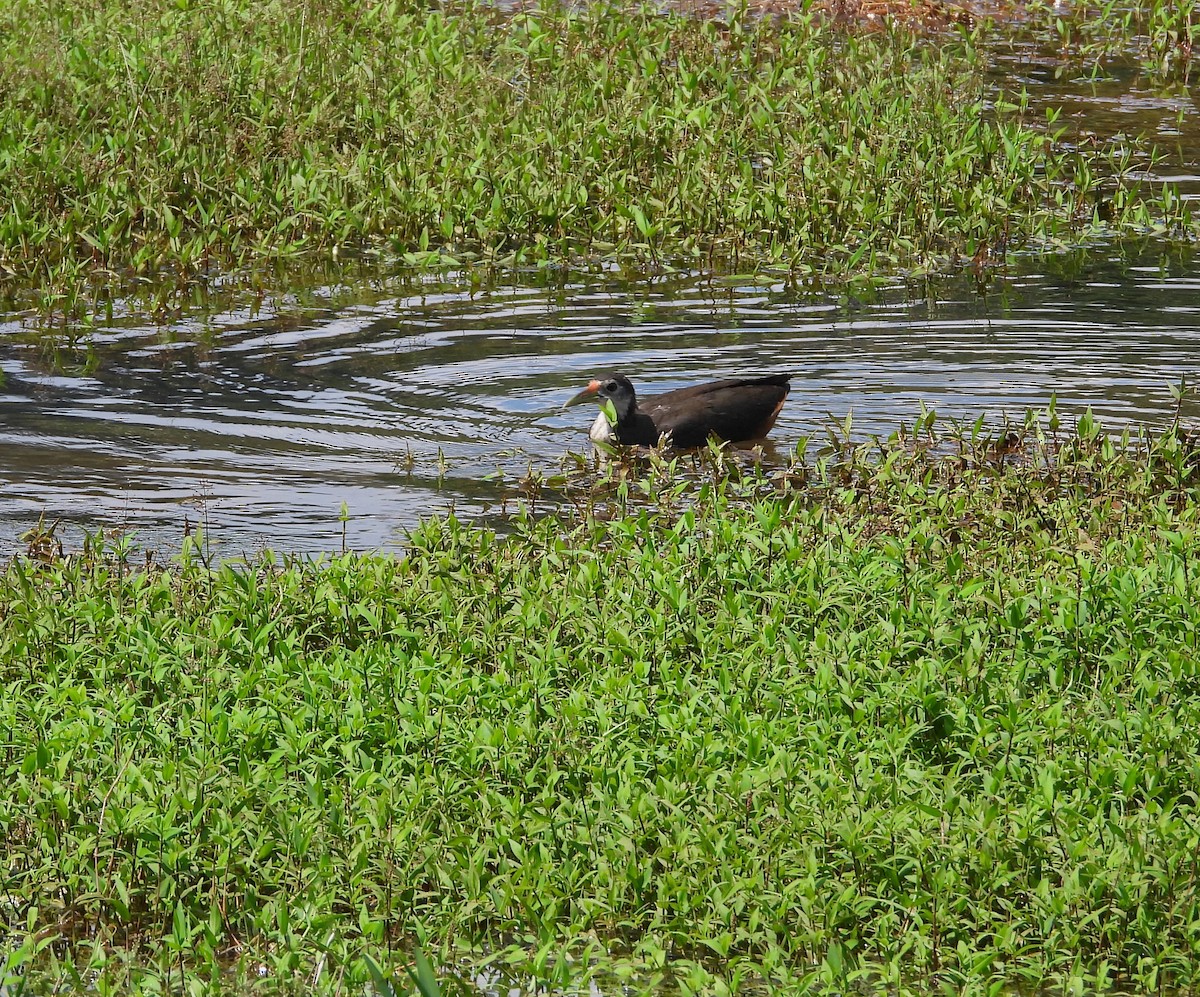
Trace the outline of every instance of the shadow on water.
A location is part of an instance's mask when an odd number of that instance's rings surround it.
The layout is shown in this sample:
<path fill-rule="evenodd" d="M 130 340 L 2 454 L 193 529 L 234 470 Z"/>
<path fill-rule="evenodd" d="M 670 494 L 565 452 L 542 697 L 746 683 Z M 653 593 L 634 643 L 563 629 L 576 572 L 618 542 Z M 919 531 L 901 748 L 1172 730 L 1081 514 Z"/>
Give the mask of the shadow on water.
<path fill-rule="evenodd" d="M 235 556 L 262 548 L 311 553 L 348 548 L 397 550 L 417 517 L 452 508 L 471 517 L 497 508 L 506 487 L 488 476 L 558 469 L 563 453 L 586 450 L 591 410 L 559 408 L 593 372 L 619 368 L 647 392 L 743 373 L 793 371 L 793 391 L 772 437 L 781 451 L 852 412 L 856 433 L 888 433 L 927 405 L 945 419 L 1016 419 L 1056 395 L 1062 412 L 1079 412 L 1089 405 L 1110 425 L 1163 424 L 1171 411 L 1170 385 L 1200 369 L 1200 262 L 1185 254 L 1124 250 L 1038 261 L 980 287 L 970 277 L 894 285 L 862 294 L 801 295 L 779 286 L 720 286 L 703 276 L 675 275 L 632 282 L 600 274 L 528 279 L 478 288 L 452 276 L 433 281 L 380 272 L 352 283 L 322 284 L 257 307 L 227 303 L 209 314 L 191 313 L 159 328 L 116 318 L 79 345 L 52 350 L 12 317 L 0 323 L 0 440 L 6 457 L 0 475 L 0 551 L 17 550 L 20 535 L 45 514 L 70 544 L 71 528 L 128 527 L 147 548 L 177 549 L 186 525 L 206 524 L 220 556 Z"/>

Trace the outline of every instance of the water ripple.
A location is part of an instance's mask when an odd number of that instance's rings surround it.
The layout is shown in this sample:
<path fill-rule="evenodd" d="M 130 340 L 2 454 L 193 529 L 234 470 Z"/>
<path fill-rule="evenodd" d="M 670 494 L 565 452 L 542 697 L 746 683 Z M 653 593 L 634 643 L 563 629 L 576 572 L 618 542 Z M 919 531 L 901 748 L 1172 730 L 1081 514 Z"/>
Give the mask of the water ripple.
<path fill-rule="evenodd" d="M 691 274 L 627 285 L 607 275 L 550 287 L 531 285 L 475 290 L 440 285 L 414 294 L 361 288 L 343 305 L 333 289 L 306 290 L 272 315 L 246 308 L 148 329 L 119 320 L 97 332 L 77 371 L 56 368 L 27 336 L 13 336 L 17 323 L 0 315 L 0 442 L 7 457 L 0 479 L 0 553 L 17 549 L 19 534 L 42 514 L 80 529 L 119 524 L 135 528 L 147 546 L 175 547 L 184 529 L 205 521 L 227 555 L 264 547 L 316 553 L 348 546 L 396 548 L 417 517 L 452 506 L 465 515 L 485 511 L 501 499 L 488 473 L 554 466 L 565 451 L 584 449 L 592 412 L 560 407 L 594 373 L 619 368 L 648 393 L 735 374 L 792 371 L 794 388 L 773 435 L 781 450 L 851 412 L 858 433 L 888 433 L 927 406 L 946 419 L 1016 419 L 1056 395 L 1061 412 L 1080 413 L 1089 406 L 1111 425 L 1162 424 L 1174 409 L 1169 387 L 1198 369 L 1200 267 L 1114 261 L 1069 274 L 1039 265 L 996 281 L 984 295 L 968 278 L 909 289 L 902 284 L 868 295 L 796 296 L 779 287 L 723 287 Z"/>

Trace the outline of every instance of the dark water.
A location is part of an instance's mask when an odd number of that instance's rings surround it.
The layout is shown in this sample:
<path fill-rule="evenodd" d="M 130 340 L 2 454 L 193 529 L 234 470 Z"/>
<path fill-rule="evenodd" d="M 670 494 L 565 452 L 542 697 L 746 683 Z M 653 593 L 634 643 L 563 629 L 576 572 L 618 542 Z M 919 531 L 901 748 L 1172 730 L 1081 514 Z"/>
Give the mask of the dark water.
<path fill-rule="evenodd" d="M 0 324 L 0 552 L 16 550 L 20 535 L 45 514 L 69 545 L 87 528 L 126 526 L 146 548 L 177 549 L 185 528 L 204 522 L 219 554 L 232 557 L 260 549 L 319 552 L 352 549 L 395 549 L 418 517 L 450 508 L 472 516 L 494 511 L 508 488 L 488 475 L 556 469 L 567 450 L 586 451 L 593 408 L 559 409 L 593 372 L 619 368 L 648 393 L 728 375 L 792 371 L 794 388 L 772 437 L 780 451 L 851 412 L 856 434 L 888 433 L 929 406 L 943 418 L 1017 419 L 1056 396 L 1062 413 L 1080 413 L 1089 405 L 1110 425 L 1163 424 L 1173 408 L 1169 388 L 1185 375 L 1200 382 L 1200 258 L 1126 248 L 1043 261 L 979 287 L 972 278 L 893 286 L 857 295 L 803 296 L 778 287 L 720 286 L 696 274 L 633 282 L 597 275 L 471 290 L 450 280 L 415 286 L 403 275 L 321 287 L 255 309 L 237 307 L 159 327 L 114 322 L 90 336 L 90 345 L 52 355 L 15 320 Z"/>

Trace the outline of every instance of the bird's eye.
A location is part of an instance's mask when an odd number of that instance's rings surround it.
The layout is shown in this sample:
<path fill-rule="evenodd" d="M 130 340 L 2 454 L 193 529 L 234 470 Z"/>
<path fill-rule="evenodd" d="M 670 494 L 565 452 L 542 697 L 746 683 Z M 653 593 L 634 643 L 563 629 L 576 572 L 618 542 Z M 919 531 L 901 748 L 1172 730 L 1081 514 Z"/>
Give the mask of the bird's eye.
<path fill-rule="evenodd" d="M 606 392 L 615 392 L 618 386 L 616 380 L 608 380 L 603 387 Z"/>

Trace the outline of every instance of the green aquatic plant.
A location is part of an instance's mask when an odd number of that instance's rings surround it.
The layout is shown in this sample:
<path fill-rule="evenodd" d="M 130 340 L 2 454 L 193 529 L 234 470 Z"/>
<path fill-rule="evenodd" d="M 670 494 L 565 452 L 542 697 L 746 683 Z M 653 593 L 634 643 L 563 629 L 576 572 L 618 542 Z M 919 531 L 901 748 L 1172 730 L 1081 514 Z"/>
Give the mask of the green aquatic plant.
<path fill-rule="evenodd" d="M 1162 210 L 1146 206 L 1132 172 L 1056 145 L 1022 116 L 1020 101 L 989 102 L 980 53 L 965 33 L 934 43 L 900 30 L 856 36 L 801 13 L 781 21 L 702 18 L 648 9 L 546 8 L 503 13 L 490 6 L 424 6 L 396 0 L 364 6 L 325 0 L 223 0 L 219 4 L 142 0 L 132 5 L 68 7 L 18 0 L 0 9 L 0 186 L 8 198 L 0 222 L 0 282 L 8 299 L 63 320 L 104 314 L 114 296 L 141 290 L 161 312 L 196 282 L 256 280 L 263 264 L 372 244 L 415 266 L 512 265 L 612 258 L 661 266 L 674 262 L 731 272 L 766 269 L 796 280 L 893 268 L 938 266 L 1015 246 L 1030 238 L 1076 237 L 1096 223 L 1089 173 L 1109 177 L 1116 190 L 1103 229 L 1126 230 Z M 1174 201 L 1166 221 L 1190 232 L 1187 204 Z"/>
<path fill-rule="evenodd" d="M 1061 55 L 1090 65 L 1098 71 L 1110 60 L 1137 59 L 1153 82 L 1166 83 L 1177 81 L 1185 84 L 1190 80 L 1195 50 L 1200 41 L 1200 4 L 1195 0 L 1109 0 L 1088 4 L 1061 4 L 1043 0 L 1035 0 L 1023 6 L 1023 17 L 1032 22 L 1033 30 L 1047 37 L 1054 37 Z"/>
<path fill-rule="evenodd" d="M 689 990 L 762 988 L 802 994 L 864 985 L 900 993 L 995 992 L 1018 983 L 1089 992 L 1195 984 L 1200 840 L 1200 668 L 1196 557 L 1200 450 L 1182 426 L 1158 438 L 1107 435 L 1090 415 L 1068 430 L 1056 412 L 992 437 L 978 424 L 944 432 L 931 411 L 889 441 L 855 441 L 842 431 L 773 472 L 724 452 L 622 463 L 568 483 L 581 514 L 518 518 L 508 537 L 443 516 L 419 527 L 405 556 L 214 563 L 193 547 L 164 567 L 97 542 L 76 556 L 13 560 L 0 577 L 0 820 L 9 933 L 44 946 L 29 966 L 109 992 L 233 983 L 255 989 L 301 978 L 331 989 L 370 977 L 363 952 L 386 966 L 417 945 L 440 964 L 493 962 L 548 987 L 578 986 L 597 974 Z"/>

